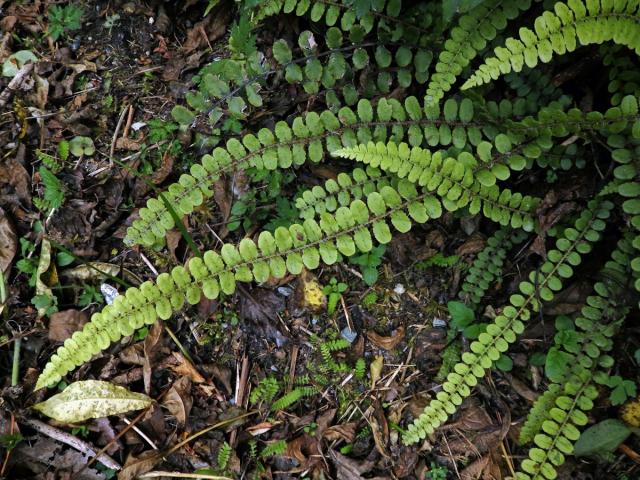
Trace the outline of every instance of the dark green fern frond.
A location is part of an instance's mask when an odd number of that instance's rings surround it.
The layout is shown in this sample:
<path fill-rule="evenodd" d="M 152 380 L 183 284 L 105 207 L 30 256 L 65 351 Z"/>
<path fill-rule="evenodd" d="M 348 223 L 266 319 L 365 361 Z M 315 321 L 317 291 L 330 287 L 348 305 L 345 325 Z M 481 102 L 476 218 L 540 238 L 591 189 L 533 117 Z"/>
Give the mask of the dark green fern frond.
<path fill-rule="evenodd" d="M 459 298 L 472 307 L 476 307 L 481 301 L 484 296 L 486 291 L 494 281 L 502 276 L 502 269 L 507 253 L 513 246 L 522 242 L 526 237 L 526 233 L 521 230 L 513 230 L 509 228 L 501 228 L 494 233 L 487 241 L 486 245 L 479 253 L 469 269 L 461 287 L 459 294 Z"/>
<path fill-rule="evenodd" d="M 562 288 L 563 280 L 573 275 L 573 267 L 581 262 L 581 256 L 591 250 L 593 242 L 598 241 L 606 225 L 605 221 L 610 215 L 613 203 L 604 201 L 592 201 L 571 229 L 566 229 L 556 243 L 556 248 L 548 252 L 547 259 L 538 271 L 531 271 L 529 281 L 522 281 L 519 286 L 520 293 L 510 296 L 510 302 L 478 338 L 470 346 L 470 352 L 463 353 L 461 362 L 454 366 L 454 371 L 448 375 L 446 382 L 442 385 L 442 389 L 424 410 L 423 414 L 410 425 L 403 436 L 405 443 L 410 444 L 415 443 L 432 433 L 454 413 L 465 397 L 471 395 L 471 390 L 486 373 L 524 330 L 524 321 L 528 320 L 534 312 L 540 310 L 539 300 L 549 301 L 555 297 L 554 292 Z"/>
<path fill-rule="evenodd" d="M 495 57 L 488 58 L 462 86 L 463 90 L 484 84 L 496 79 L 501 75 L 514 71 L 519 72 L 525 64 L 532 69 L 541 61 L 547 64 L 555 54 L 561 55 L 574 51 L 579 45 L 600 44 L 609 40 L 625 46 L 640 54 L 640 25 L 638 21 L 640 5 L 633 0 L 601 3 L 597 1 L 570 0 L 566 3 L 559 2 L 554 5 L 554 12 L 546 11 L 534 21 L 535 32 L 527 28 L 520 28 L 518 39 L 510 38 L 505 41 L 506 47 L 495 47 Z"/>

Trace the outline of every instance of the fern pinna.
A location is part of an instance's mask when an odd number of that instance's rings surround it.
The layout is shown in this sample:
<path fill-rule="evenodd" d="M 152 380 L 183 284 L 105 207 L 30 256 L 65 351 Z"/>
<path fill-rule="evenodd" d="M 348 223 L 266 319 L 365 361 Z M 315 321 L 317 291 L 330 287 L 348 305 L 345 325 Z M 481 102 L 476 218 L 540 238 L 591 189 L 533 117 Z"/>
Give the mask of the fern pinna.
<path fill-rule="evenodd" d="M 605 229 L 627 232 L 604 267 L 601 275 L 631 277 L 640 291 L 640 220 L 638 76 L 634 70 L 640 50 L 639 2 L 628 0 L 567 0 L 544 12 L 539 2 L 488 0 L 459 16 L 451 26 L 444 25 L 436 2 L 371 1 L 269 0 L 258 5 L 248 14 L 256 26 L 272 15 L 294 15 L 314 24 L 295 38 L 281 38 L 255 52 L 208 65 L 197 75 L 197 87 L 174 112 L 184 128 L 206 122 L 215 130 L 225 114 L 248 124 L 251 110 L 269 107 L 270 93 L 284 85 L 321 99 L 319 109 L 296 113 L 265 128 L 250 129 L 210 149 L 159 196 L 149 200 L 127 232 L 126 244 L 162 249 L 167 231 L 175 227 L 174 214 L 187 221 L 194 210 L 212 201 L 214 183 L 227 174 L 249 169 L 263 171 L 298 169 L 306 163 L 336 162 L 342 170 L 336 177 L 298 193 L 295 202 L 300 222 L 255 234 L 204 253 L 120 295 L 60 347 L 43 370 L 36 387 L 53 386 L 76 367 L 140 327 L 171 316 L 186 305 L 234 293 L 237 282 L 262 282 L 336 263 L 338 258 L 371 251 L 376 245 L 389 243 L 394 235 L 452 212 L 485 217 L 495 234 L 473 264 L 459 294 L 466 303 L 479 307 L 490 284 L 501 277 L 506 251 L 536 233 L 555 242 L 539 267 L 531 272 L 448 374 L 439 392 L 403 434 L 404 443 L 413 444 L 432 434 L 453 415 L 474 387 L 516 341 L 528 322 L 536 322 L 542 306 L 560 292 L 596 243 L 605 250 L 611 242 L 601 241 Z M 618 295 L 617 283 L 600 280 L 574 323 L 579 346 L 556 345 L 551 354 L 570 360 L 571 367 L 554 379 L 534 406 L 521 434 L 523 444 L 534 442 L 517 478 L 552 478 L 570 451 L 595 397 L 597 372 L 612 366 L 607 351 L 635 295 Z M 610 99 L 598 99 L 594 108 L 577 108 L 581 103 L 559 84 L 550 85 L 551 71 L 539 67 L 583 46 L 600 44 Z M 579 168 L 596 170 L 589 200 L 575 203 L 582 210 L 550 229 L 540 222 L 545 186 L 562 172 Z M 251 402 L 272 402 L 280 386 L 272 378 L 256 389 Z M 271 407 L 283 407 L 318 390 L 309 385 L 297 387 Z M 509 24 L 523 12 L 534 21 L 511 38 L 502 33 L 517 31 Z M 470 68 L 475 57 L 484 58 L 477 70 Z M 448 28 L 449 38 L 441 42 L 441 30 Z M 332 359 L 331 369 L 343 368 Z M 331 348 L 322 354 L 331 360 Z"/>

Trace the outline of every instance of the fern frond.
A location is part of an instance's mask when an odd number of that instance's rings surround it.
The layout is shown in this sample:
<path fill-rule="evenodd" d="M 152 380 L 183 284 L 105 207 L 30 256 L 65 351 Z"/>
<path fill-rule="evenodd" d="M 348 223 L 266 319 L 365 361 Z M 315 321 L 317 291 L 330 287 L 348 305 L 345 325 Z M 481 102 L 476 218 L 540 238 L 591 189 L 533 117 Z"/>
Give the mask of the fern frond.
<path fill-rule="evenodd" d="M 532 270 L 528 281 L 521 282 L 519 286 L 520 293 L 510 296 L 510 302 L 470 347 L 470 352 L 463 353 L 461 362 L 456 365 L 434 400 L 425 409 L 421 416 L 409 426 L 403 437 L 406 444 L 416 443 L 432 433 L 454 413 L 465 397 L 471 395 L 471 390 L 484 375 L 524 330 L 524 322 L 530 318 L 532 313 L 539 309 L 539 299 L 546 301 L 553 299 L 554 293 L 562 288 L 562 279 L 570 278 L 573 274 L 573 266 L 580 263 L 582 254 L 588 253 L 592 248 L 591 243 L 598 241 L 606 225 L 605 221 L 610 215 L 610 210 L 614 207 L 610 201 L 590 201 L 587 209 L 583 211 L 573 228 L 566 229 L 556 243 L 557 248 L 549 251 L 546 260 L 538 272 Z"/>
<path fill-rule="evenodd" d="M 295 205 L 300 213 L 300 218 L 306 219 L 313 218 L 325 212 L 333 212 L 341 206 L 347 206 L 354 200 L 364 198 L 372 192 L 379 191 L 385 186 L 397 187 L 397 177 L 391 174 L 384 174 L 378 169 L 371 167 L 366 167 L 366 169 L 356 168 L 349 174 L 340 172 L 335 180 L 331 179 L 327 180 L 323 186 L 316 186 L 303 192 L 301 196 L 297 199 Z"/>
<path fill-rule="evenodd" d="M 476 56 L 491 41 L 495 38 L 498 32 L 506 27 L 507 21 L 516 18 L 520 12 L 529 8 L 531 1 L 527 0 L 506 1 L 502 0 L 491 0 L 482 3 L 467 14 L 460 17 L 458 24 L 451 31 L 450 38 L 444 43 L 444 49 L 440 54 L 433 74 L 427 88 L 426 97 L 427 101 L 437 103 L 443 98 L 444 94 L 450 90 L 456 79 Z"/>
<path fill-rule="evenodd" d="M 488 239 L 485 247 L 478 254 L 470 268 L 464 280 L 459 293 L 459 298 L 469 305 L 476 306 L 480 303 L 486 291 L 494 281 L 502 275 L 502 269 L 507 253 L 512 246 L 520 243 L 525 240 L 526 234 L 521 230 L 513 230 L 507 227 L 498 230 Z"/>
<path fill-rule="evenodd" d="M 442 202 L 447 210 L 454 211 L 468 206 L 471 214 L 482 212 L 486 217 L 501 224 L 530 231 L 534 229 L 534 220 L 530 213 L 535 209 L 538 200 L 506 189 L 501 190 L 495 185 L 496 177 L 490 170 L 484 169 L 473 172 L 473 168 L 479 164 L 471 154 L 462 152 L 457 159 L 452 157 L 444 158 L 441 152 L 432 153 L 418 147 L 411 148 L 405 143 L 396 144 L 392 141 L 387 144 L 369 142 L 368 144 L 334 151 L 333 155 L 358 161 L 397 175 L 442 197 Z"/>
<path fill-rule="evenodd" d="M 225 470 L 227 466 L 230 459 L 232 453 L 232 449 L 228 442 L 225 441 L 221 446 L 219 450 L 218 449 L 217 459 L 218 469 Z"/>
<path fill-rule="evenodd" d="M 527 28 L 520 28 L 519 38 L 510 38 L 505 41 L 506 47 L 495 47 L 495 57 L 488 58 L 462 86 L 463 90 L 484 84 L 496 79 L 501 75 L 514 71 L 519 72 L 525 64 L 532 69 L 541 61 L 547 64 L 555 54 L 561 55 L 574 51 L 577 47 L 592 44 L 600 44 L 606 41 L 611 41 L 629 48 L 640 55 L 640 25 L 638 21 L 640 5 L 632 0 L 624 0 L 617 2 L 587 1 L 585 5 L 582 0 L 570 0 L 566 3 L 558 1 L 554 6 L 554 11 L 546 11 L 534 21 L 534 31 Z"/>
<path fill-rule="evenodd" d="M 362 380 L 365 378 L 366 370 L 366 362 L 364 358 L 360 357 L 359 357 L 356 362 L 354 371 L 354 375 L 357 379 Z"/>
<path fill-rule="evenodd" d="M 348 207 L 339 207 L 334 215 L 323 213 L 318 221 L 306 220 L 301 224 L 293 224 L 289 228 L 279 227 L 273 233 L 262 231 L 256 241 L 245 237 L 238 245 L 224 244 L 219 253 L 207 250 L 202 257 L 192 258 L 188 264 L 188 270 L 181 266 L 176 267 L 169 273 L 158 275 L 156 282 L 146 281 L 139 287 L 129 288 L 124 295 L 117 296 L 114 302 L 92 316 L 91 322 L 65 342 L 45 367 L 37 383 L 38 388 L 55 384 L 68 372 L 124 336 L 131 335 L 137 328 L 154 323 L 157 318 L 167 319 L 186 304 L 197 304 L 203 295 L 210 299 L 216 299 L 222 290 L 226 295 L 234 293 L 237 282 L 266 282 L 270 277 L 281 278 L 288 273 L 298 275 L 304 267 L 311 270 L 318 268 L 321 261 L 329 265 L 337 262 L 338 252 L 346 256 L 373 249 L 373 238 L 380 243 L 388 243 L 392 238 L 387 219 L 400 232 L 407 232 L 413 226 L 409 216 L 419 224 L 442 215 L 442 206 L 435 197 L 419 193 L 409 185 L 401 190 L 402 197 L 388 186 L 369 195 L 366 203 L 357 199 Z"/>
<path fill-rule="evenodd" d="M 256 388 L 253 389 L 249 398 L 251 404 L 256 404 L 260 402 L 270 403 L 280 389 L 280 385 L 278 381 L 275 377 L 267 377 L 262 379 Z"/>
<path fill-rule="evenodd" d="M 453 101 L 446 104 L 443 117 L 438 107 L 424 109 L 415 97 L 408 97 L 403 104 L 394 99 L 381 98 L 375 107 L 367 100 L 361 98 L 355 111 L 347 107 L 341 108 L 337 116 L 328 110 L 321 113 L 309 112 L 303 117 L 296 117 L 290 126 L 284 121 L 278 122 L 273 130 L 263 128 L 258 133 L 245 135 L 241 140 L 233 138 L 227 141 L 225 148 L 219 147 L 203 157 L 201 163 L 192 165 L 189 174 L 183 174 L 177 183 L 172 184 L 163 194 L 179 216 L 188 215 L 198 206 L 213 195 L 212 186 L 224 173 L 239 169 L 254 168 L 272 170 L 300 165 L 307 161 L 320 162 L 327 152 L 369 141 L 392 141 L 399 142 L 406 138 L 411 145 L 421 145 L 426 138 L 430 145 L 450 144 L 455 137 L 459 149 L 468 141 L 477 144 L 484 138 L 480 127 L 491 122 L 475 122 L 473 104 L 470 100 L 462 100 L 459 104 Z M 175 226 L 173 217 L 159 198 L 151 198 L 139 212 L 140 216 L 127 231 L 126 243 L 150 246 L 163 242 L 167 231 Z"/>
<path fill-rule="evenodd" d="M 268 444 L 266 447 L 261 450 L 260 455 L 263 459 L 264 458 L 275 455 L 282 455 L 286 450 L 287 446 L 287 442 L 284 440 L 278 440 Z"/>
<path fill-rule="evenodd" d="M 563 392 L 561 385 L 555 384 L 550 384 L 547 388 L 544 393 L 539 396 L 535 401 L 527 416 L 527 418 L 520 431 L 518 442 L 522 445 L 532 442 L 534 438 L 541 430 L 543 422 L 548 418 L 549 411 L 554 407 L 557 399 Z"/>
<path fill-rule="evenodd" d="M 271 407 L 272 410 L 281 410 L 286 408 L 290 406 L 295 403 L 302 398 L 312 396 L 318 393 L 319 389 L 314 386 L 301 386 L 295 388 L 273 403 Z"/>

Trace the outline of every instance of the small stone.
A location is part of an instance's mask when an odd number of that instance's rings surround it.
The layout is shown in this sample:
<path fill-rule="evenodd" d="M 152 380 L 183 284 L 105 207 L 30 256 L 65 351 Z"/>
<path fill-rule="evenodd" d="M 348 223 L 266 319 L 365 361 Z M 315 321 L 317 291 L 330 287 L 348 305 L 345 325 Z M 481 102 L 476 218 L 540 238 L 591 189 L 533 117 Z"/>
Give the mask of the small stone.
<path fill-rule="evenodd" d="M 341 336 L 350 343 L 354 343 L 353 342 L 356 338 L 358 334 L 358 333 L 352 330 L 351 330 L 348 326 L 341 330 Z"/>
<path fill-rule="evenodd" d="M 400 295 L 404 294 L 406 290 L 403 284 L 397 283 L 394 288 L 394 292 L 399 295 Z"/>

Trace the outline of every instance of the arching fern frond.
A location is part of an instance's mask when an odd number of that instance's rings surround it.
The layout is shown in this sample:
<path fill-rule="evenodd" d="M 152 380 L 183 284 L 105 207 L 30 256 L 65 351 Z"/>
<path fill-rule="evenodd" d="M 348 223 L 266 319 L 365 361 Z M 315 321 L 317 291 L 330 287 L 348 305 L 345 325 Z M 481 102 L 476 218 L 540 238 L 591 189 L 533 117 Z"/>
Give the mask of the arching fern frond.
<path fill-rule="evenodd" d="M 457 78 L 477 54 L 486 47 L 487 43 L 495 38 L 498 32 L 506 27 L 507 21 L 516 18 L 520 12 L 529 8 L 530 0 L 507 1 L 503 0 L 491 0 L 482 3 L 467 14 L 460 17 L 458 24 L 451 31 L 450 38 L 444 43 L 444 49 L 439 55 L 435 70 L 427 87 L 426 98 L 428 102 L 439 102 L 451 88 Z"/>
<path fill-rule="evenodd" d="M 245 237 L 238 245 L 224 244 L 219 252 L 206 251 L 202 258 L 194 257 L 189 261 L 188 270 L 181 266 L 176 267 L 169 273 L 161 273 L 155 282 L 147 281 L 139 287 L 129 288 L 124 295 L 117 296 L 113 303 L 91 317 L 91 321 L 65 342 L 51 358 L 38 379 L 37 388 L 54 385 L 67 373 L 122 337 L 130 335 L 138 328 L 154 323 L 157 318 L 166 319 L 186 304 L 197 304 L 203 295 L 209 299 L 216 299 L 220 293 L 233 294 L 237 282 L 266 282 L 270 277 L 283 278 L 287 273 L 299 274 L 303 268 L 317 269 L 321 262 L 329 265 L 337 262 L 338 252 L 346 256 L 373 249 L 373 239 L 382 244 L 390 243 L 392 236 L 387 220 L 399 231 L 404 233 L 412 228 L 412 220 L 421 224 L 432 218 L 438 218 L 442 212 L 441 204 L 433 196 L 418 193 L 411 183 L 407 182 L 397 191 L 385 186 L 379 192 L 370 193 L 365 202 L 356 199 L 349 207 L 339 207 L 334 214 L 322 213 L 319 222 L 309 219 L 300 224 L 293 224 L 288 228 L 278 227 L 273 234 L 267 231 L 261 232 L 256 241 Z"/>
<path fill-rule="evenodd" d="M 415 443 L 432 433 L 454 413 L 465 397 L 471 395 L 471 390 L 484 375 L 524 330 L 524 322 L 530 318 L 532 313 L 540 308 L 539 299 L 546 301 L 553 299 L 554 293 L 562 288 L 562 279 L 570 278 L 573 274 L 573 266 L 580 263 L 582 254 L 588 253 L 592 248 L 591 243 L 598 241 L 606 225 L 604 220 L 608 218 L 613 207 L 611 201 L 590 201 L 588 208 L 584 210 L 572 228 L 565 229 L 562 237 L 557 240 L 555 249 L 549 251 L 546 260 L 540 268 L 539 272 L 531 271 L 529 281 L 522 281 L 519 286 L 520 293 L 510 296 L 510 302 L 470 347 L 471 352 L 465 352 L 462 356 L 462 361 L 455 366 L 453 372 L 449 374 L 435 400 L 431 401 L 422 414 L 408 428 L 403 438 L 405 443 L 410 444 Z"/>
<path fill-rule="evenodd" d="M 532 69 L 540 62 L 549 62 L 555 54 L 561 55 L 575 50 L 579 45 L 600 44 L 606 41 L 611 41 L 629 48 L 640 54 L 640 26 L 638 19 L 640 6 L 635 0 L 625 0 L 614 2 L 587 1 L 586 5 L 582 0 L 570 0 L 566 2 L 555 3 L 554 12 L 546 11 L 534 21 L 534 31 L 524 27 L 520 28 L 518 39 L 510 38 L 505 41 L 506 47 L 495 47 L 495 56 L 487 59 L 462 86 L 463 90 L 484 84 L 496 79 L 501 75 L 514 71 L 519 72 L 525 64 Z"/>
<path fill-rule="evenodd" d="M 472 172 L 479 163 L 469 152 L 463 152 L 456 158 L 451 157 L 445 158 L 441 151 L 433 153 L 418 147 L 411 148 L 405 143 L 396 144 L 392 141 L 387 144 L 369 142 L 369 144 L 335 150 L 333 155 L 358 161 L 395 174 L 440 196 L 444 205 L 447 210 L 454 211 L 468 206 L 471 214 L 482 212 L 486 217 L 501 224 L 530 231 L 534 229 L 534 220 L 530 213 L 535 209 L 538 200 L 532 197 L 514 193 L 507 189 L 500 190 L 495 183 L 495 177 Z"/>
<path fill-rule="evenodd" d="M 226 172 L 253 167 L 260 169 L 272 170 L 304 164 L 307 160 L 320 162 L 327 152 L 369 141 L 407 141 L 412 145 L 421 145 L 427 138 L 430 145 L 448 145 L 456 138 L 459 146 L 467 142 L 478 143 L 484 138 L 480 127 L 492 122 L 475 122 L 472 101 L 450 102 L 441 117 L 439 108 L 424 109 L 415 97 L 407 97 L 403 104 L 394 99 L 381 98 L 375 107 L 368 100 L 360 99 L 354 112 L 350 107 L 342 107 L 336 115 L 326 109 L 319 115 L 313 111 L 295 118 L 290 125 L 283 121 L 277 122 L 274 129 L 263 128 L 255 134 L 247 134 L 241 140 L 233 138 L 227 141 L 225 148 L 216 147 L 211 154 L 203 156 L 201 163 L 192 165 L 188 174 L 183 174 L 177 183 L 171 184 L 163 194 L 179 216 L 188 215 L 205 200 L 213 196 L 212 185 Z M 126 243 L 152 246 L 164 241 L 166 232 L 175 226 L 172 216 L 160 199 L 152 198 L 147 201 L 147 205 L 139 210 L 140 217 L 127 230 Z"/>

